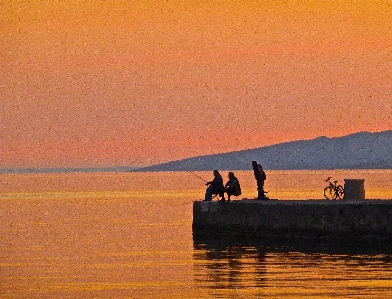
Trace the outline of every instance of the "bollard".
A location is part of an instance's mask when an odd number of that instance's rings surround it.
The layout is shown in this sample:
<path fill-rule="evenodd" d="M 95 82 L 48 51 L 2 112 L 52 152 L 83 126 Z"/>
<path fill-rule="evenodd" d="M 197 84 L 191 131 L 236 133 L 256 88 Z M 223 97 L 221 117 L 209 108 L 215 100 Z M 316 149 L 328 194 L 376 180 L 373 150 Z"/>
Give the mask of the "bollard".
<path fill-rule="evenodd" d="M 342 198 L 346 200 L 351 199 L 358 200 L 365 199 L 364 179 L 344 179 L 344 198 Z"/>

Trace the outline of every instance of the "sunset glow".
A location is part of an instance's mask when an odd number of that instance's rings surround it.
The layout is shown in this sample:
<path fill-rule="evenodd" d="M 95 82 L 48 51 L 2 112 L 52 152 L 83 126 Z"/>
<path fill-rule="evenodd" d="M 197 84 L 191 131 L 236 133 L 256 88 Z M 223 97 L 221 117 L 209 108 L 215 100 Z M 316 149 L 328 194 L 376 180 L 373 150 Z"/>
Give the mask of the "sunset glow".
<path fill-rule="evenodd" d="M 53 167 L 135 166 L 146 165 L 192 156 L 252 148 L 293 140 L 314 138 L 321 135 L 339 136 L 360 131 L 380 131 L 392 129 L 392 1 L 173 1 L 3 1 L 0 7 L 1 21 L 1 61 L 0 168 Z"/>

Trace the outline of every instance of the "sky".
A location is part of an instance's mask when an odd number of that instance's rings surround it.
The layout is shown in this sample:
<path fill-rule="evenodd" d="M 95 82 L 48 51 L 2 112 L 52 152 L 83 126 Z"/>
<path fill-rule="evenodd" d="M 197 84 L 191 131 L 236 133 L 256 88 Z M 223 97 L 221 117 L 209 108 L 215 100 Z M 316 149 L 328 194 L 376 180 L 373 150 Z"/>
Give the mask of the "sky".
<path fill-rule="evenodd" d="M 5 0 L 0 2 L 0 168 L 143 166 L 200 155 L 212 154 L 259 147 L 294 140 L 315 138 L 319 136 L 337 137 L 360 131 L 378 132 L 392 129 L 392 1 L 365 0 L 337 1 L 278 1 L 183 0 L 103 1 L 62 0 L 32 1 Z"/>

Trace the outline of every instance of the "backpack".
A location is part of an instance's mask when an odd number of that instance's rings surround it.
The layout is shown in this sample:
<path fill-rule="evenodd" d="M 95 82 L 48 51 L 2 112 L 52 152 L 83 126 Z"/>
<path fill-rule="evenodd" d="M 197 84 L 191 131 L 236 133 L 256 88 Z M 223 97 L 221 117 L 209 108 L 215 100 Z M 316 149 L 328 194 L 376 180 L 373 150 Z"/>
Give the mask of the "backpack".
<path fill-rule="evenodd" d="M 238 196 L 242 194 L 240 183 L 238 179 L 237 180 L 237 187 L 238 195 L 236 196 Z"/>

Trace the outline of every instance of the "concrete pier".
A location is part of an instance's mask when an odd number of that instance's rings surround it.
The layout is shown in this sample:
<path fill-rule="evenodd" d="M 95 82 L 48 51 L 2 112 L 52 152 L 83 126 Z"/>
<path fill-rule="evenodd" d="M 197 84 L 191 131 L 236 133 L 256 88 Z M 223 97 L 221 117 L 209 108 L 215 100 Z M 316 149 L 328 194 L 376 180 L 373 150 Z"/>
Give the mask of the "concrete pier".
<path fill-rule="evenodd" d="M 193 233 L 195 237 L 207 238 L 226 237 L 251 238 L 289 238 L 344 239 L 392 240 L 392 200 L 348 200 L 340 201 L 318 200 L 289 200 L 275 201 L 242 200 L 230 202 L 214 202 L 195 201 L 193 207 Z"/>

